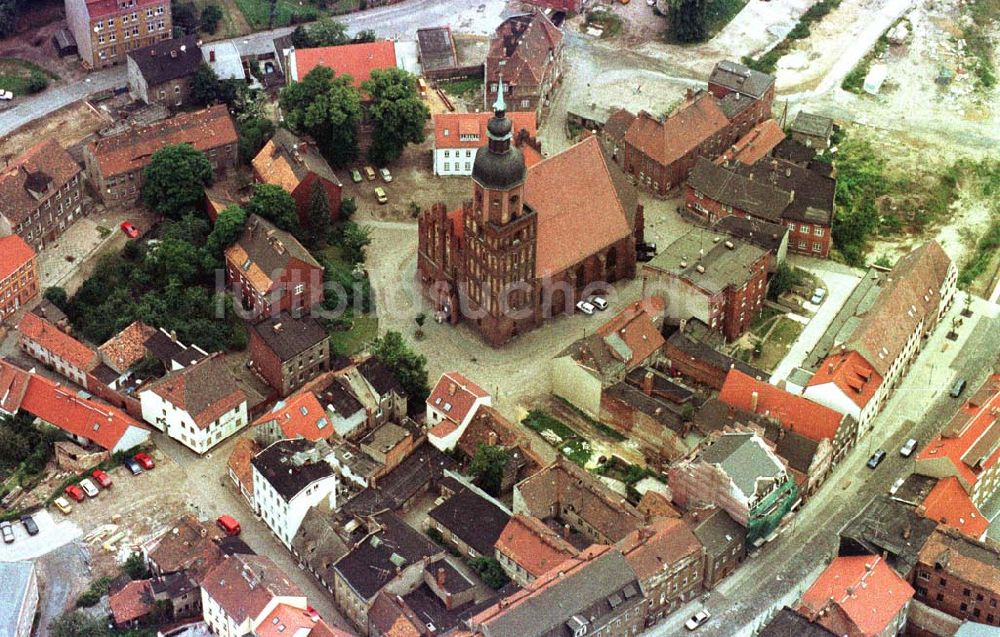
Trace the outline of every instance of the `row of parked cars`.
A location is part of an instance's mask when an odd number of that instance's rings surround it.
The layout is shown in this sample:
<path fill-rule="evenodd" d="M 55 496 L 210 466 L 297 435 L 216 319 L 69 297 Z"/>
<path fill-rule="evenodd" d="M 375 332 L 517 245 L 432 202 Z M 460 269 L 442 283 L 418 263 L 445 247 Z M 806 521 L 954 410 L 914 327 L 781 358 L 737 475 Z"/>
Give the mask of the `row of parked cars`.
<path fill-rule="evenodd" d="M 381 187 L 376 187 L 374 190 L 378 204 L 384 204 L 388 202 L 388 198 L 385 190 Z M 388 168 L 383 167 L 378 170 L 378 174 L 384 182 L 388 183 L 392 182 L 393 178 Z M 374 168 L 366 165 L 363 169 L 365 178 L 370 181 L 376 180 L 376 172 Z M 357 169 L 351 169 L 351 179 L 355 183 L 360 183 L 363 181 L 362 172 Z"/>
<path fill-rule="evenodd" d="M 13 543 L 15 540 L 13 529 L 13 524 L 9 521 L 0 522 L 0 535 L 2 535 L 3 541 L 8 544 Z M 20 521 L 29 535 L 37 535 L 39 532 L 39 528 L 31 515 L 25 514 L 20 517 Z"/>
<path fill-rule="evenodd" d="M 104 489 L 110 489 L 113 484 L 111 477 L 104 471 L 96 468 L 88 477 L 66 487 L 64 491 L 65 497 L 56 498 L 53 505 L 64 514 L 69 514 L 73 509 L 67 497 L 79 503 L 88 498 L 98 497 L 99 491 L 97 485 Z M 156 466 L 153 460 L 147 453 L 138 453 L 131 457 L 126 457 L 123 463 L 133 475 L 139 475 L 145 470 L 151 470 Z"/>

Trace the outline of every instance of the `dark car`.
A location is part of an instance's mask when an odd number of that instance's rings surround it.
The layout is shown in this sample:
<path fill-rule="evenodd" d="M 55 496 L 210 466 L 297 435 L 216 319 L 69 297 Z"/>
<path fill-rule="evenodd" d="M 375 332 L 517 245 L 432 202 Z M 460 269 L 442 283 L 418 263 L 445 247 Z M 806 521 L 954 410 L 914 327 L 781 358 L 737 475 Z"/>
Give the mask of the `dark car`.
<path fill-rule="evenodd" d="M 964 391 L 968 382 L 964 379 L 958 379 L 954 384 L 949 392 L 950 396 L 954 398 L 958 398 Z"/>
<path fill-rule="evenodd" d="M 37 535 L 39 532 L 39 528 L 34 520 L 31 515 L 23 515 L 20 517 L 20 521 L 29 535 Z"/>
<path fill-rule="evenodd" d="M 883 461 L 887 454 L 885 450 L 880 449 L 875 452 L 869 459 L 867 462 L 867 466 L 872 469 L 877 468 L 879 464 Z"/>
<path fill-rule="evenodd" d="M 127 457 L 124 460 L 124 464 L 129 471 L 134 475 L 140 475 L 143 471 L 142 467 L 133 458 Z"/>

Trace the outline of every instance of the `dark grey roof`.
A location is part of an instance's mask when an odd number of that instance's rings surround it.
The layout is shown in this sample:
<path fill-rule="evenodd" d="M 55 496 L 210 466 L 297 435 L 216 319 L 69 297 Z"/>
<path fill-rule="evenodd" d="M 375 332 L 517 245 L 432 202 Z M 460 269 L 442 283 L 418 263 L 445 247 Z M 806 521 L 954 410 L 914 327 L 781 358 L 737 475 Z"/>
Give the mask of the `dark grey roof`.
<path fill-rule="evenodd" d="M 160 578 L 154 578 L 151 583 L 153 592 L 157 595 L 164 594 L 171 598 L 179 597 L 199 588 L 199 584 L 186 572 L 178 572 L 165 575 Z"/>
<path fill-rule="evenodd" d="M 708 332 L 708 326 L 698 319 L 692 319 L 687 322 L 684 332 L 678 329 L 666 340 L 669 344 L 684 353 L 716 368 L 727 371 L 734 368 L 754 378 L 766 378 L 768 375 L 749 364 L 724 354 L 696 336 L 695 332 L 701 327 Z"/>
<path fill-rule="evenodd" d="M 163 363 L 166 369 L 170 370 L 172 362 L 176 361 L 179 364 L 186 367 L 206 357 L 204 353 L 194 347 L 187 346 L 173 339 L 161 329 L 157 331 L 145 341 L 144 346 L 149 352 Z"/>
<path fill-rule="evenodd" d="M 816 150 L 803 144 L 797 140 L 790 137 L 785 137 L 772 151 L 772 156 L 776 158 L 792 162 L 804 166 L 805 166 L 816 157 Z"/>
<path fill-rule="evenodd" d="M 390 369 L 375 357 L 370 357 L 358 365 L 358 370 L 365 379 L 369 382 L 379 395 L 383 397 L 392 393 L 402 396 L 406 395 L 404 389 Z"/>
<path fill-rule="evenodd" d="M 790 129 L 793 132 L 797 132 L 812 136 L 828 138 L 832 134 L 833 124 L 833 119 L 828 117 L 809 113 L 804 111 L 800 111 L 792 123 Z"/>
<path fill-rule="evenodd" d="M 313 443 L 305 439 L 300 438 L 289 440 L 278 440 L 252 459 L 252 465 L 286 502 L 314 482 L 333 474 L 333 469 L 325 460 L 321 444 Z"/>
<path fill-rule="evenodd" d="M 255 551 L 248 546 L 243 540 L 236 536 L 227 536 L 220 539 L 216 542 L 224 555 L 256 555 Z"/>
<path fill-rule="evenodd" d="M 614 111 L 607 119 L 603 128 L 604 133 L 620 144 L 623 142 L 626 132 L 634 120 L 636 115 L 625 109 L 621 108 Z M 623 153 L 623 148 L 618 150 Z"/>
<path fill-rule="evenodd" d="M 829 631 L 821 625 L 810 622 L 804 617 L 786 607 L 781 609 L 767 625 L 758 633 L 758 637 L 837 637 L 835 633 Z"/>
<path fill-rule="evenodd" d="M 445 501 L 429 511 L 428 515 L 473 549 L 480 555 L 492 556 L 494 545 L 510 519 L 510 514 L 470 489 L 464 487 Z"/>
<path fill-rule="evenodd" d="M 610 398 L 618 400 L 626 404 L 657 421 L 665 427 L 678 434 L 683 434 L 683 425 L 684 419 L 679 412 L 679 408 L 676 404 L 661 398 L 647 395 L 639 389 L 623 381 L 606 388 L 603 393 Z"/>
<path fill-rule="evenodd" d="M 104 363 L 101 363 L 91 371 L 91 374 L 104 384 L 109 384 L 116 380 L 120 375 Z"/>
<path fill-rule="evenodd" d="M 291 543 L 297 557 L 328 585 L 332 586 L 334 579 L 334 565 L 349 552 L 350 548 L 338 533 L 334 516 L 320 507 L 310 507 L 303 519 Z"/>
<path fill-rule="evenodd" d="M 452 458 L 424 441 L 398 466 L 389 473 L 378 480 L 377 487 L 364 489 L 342 505 L 342 512 L 346 515 L 365 516 L 388 510 L 395 510 L 423 489 L 426 484 L 441 477 L 445 469 L 453 469 L 456 464 Z"/>
<path fill-rule="evenodd" d="M 439 575 L 443 575 L 445 579 L 443 589 L 448 592 L 454 594 L 461 593 L 474 587 L 475 583 L 468 578 L 451 563 L 447 557 L 443 557 L 430 562 L 425 568 L 425 572 L 437 579 Z"/>
<path fill-rule="evenodd" d="M 756 103 L 754 99 L 750 99 L 745 95 L 739 92 L 734 92 L 725 96 L 718 101 L 719 106 L 727 118 L 731 120 Z"/>
<path fill-rule="evenodd" d="M 766 450 L 766 444 L 753 433 L 725 433 L 717 438 L 715 442 L 702 450 L 700 459 L 705 462 L 718 465 L 730 478 L 735 486 L 747 497 L 751 497 L 758 491 L 758 480 L 776 478 L 784 472 L 784 466 Z"/>
<path fill-rule="evenodd" d="M 669 245 L 646 266 L 664 271 L 714 294 L 733 286 L 739 287 L 746 283 L 757 271 L 753 267 L 766 253 L 763 249 L 733 237 L 721 236 L 707 228 L 694 227 Z"/>
<path fill-rule="evenodd" d="M 918 515 L 914 507 L 898 502 L 883 494 L 872 499 L 856 517 L 848 522 L 840 531 L 840 555 L 886 555 L 886 561 L 903 579 L 909 579 L 909 575 L 918 560 L 920 550 L 937 526 L 936 521 Z"/>
<path fill-rule="evenodd" d="M 55 325 L 59 325 L 64 322 L 68 322 L 68 318 L 66 314 L 54 304 L 47 299 L 43 299 L 31 312 L 36 315 Z"/>
<path fill-rule="evenodd" d="M 791 200 L 782 212 L 782 218 L 815 223 L 830 224 L 832 221 L 836 183 L 835 180 L 792 162 L 773 158 L 764 158 L 751 166 L 737 165 L 736 169 L 748 177 L 752 174 L 755 181 L 768 184 L 783 191 L 791 194 Z"/>
<path fill-rule="evenodd" d="M 495 190 L 506 190 L 516 185 L 524 183 L 527 172 L 526 165 L 521 151 L 511 143 L 506 151 L 502 153 L 495 152 L 487 146 L 483 146 L 478 149 L 473 164 L 472 178 L 485 188 Z M 505 118 L 501 120 L 494 116 L 487 125 L 491 135 L 509 135 L 511 123 L 509 119 Z"/>
<path fill-rule="evenodd" d="M 450 28 L 446 27 L 419 28 L 416 33 L 420 56 L 420 61 L 424 72 L 452 68 L 458 66 L 457 55 Z"/>
<path fill-rule="evenodd" d="M 342 185 L 339 179 L 317 149 L 315 143 L 296 136 L 286 128 L 279 128 L 270 140 L 273 145 L 272 153 L 283 155 L 298 181 L 302 181 L 311 173 L 338 185 Z"/>
<path fill-rule="evenodd" d="M 720 508 L 714 508 L 699 522 L 692 527 L 692 531 L 706 550 L 709 556 L 718 557 L 727 552 L 735 541 L 742 542 L 746 536 L 746 530 L 738 523 L 724 510 Z"/>
<path fill-rule="evenodd" d="M 443 549 L 409 526 L 393 512 L 377 515 L 376 522 L 381 528 L 360 542 L 336 564 L 335 569 L 353 590 L 364 600 L 370 600 L 387 584 L 396 577 L 397 568 L 405 568 L 427 558 L 443 554 Z"/>
<path fill-rule="evenodd" d="M 345 381 L 338 377 L 333 377 L 327 385 L 314 390 L 316 397 L 325 408 L 331 409 L 340 416 L 346 418 L 364 409 L 363 405 L 345 385 Z"/>
<path fill-rule="evenodd" d="M 721 204 L 745 211 L 773 222 L 781 221 L 783 211 L 791 204 L 791 194 L 765 181 L 759 181 L 730 168 L 717 165 L 703 157 L 699 157 L 689 177 L 688 185 L 709 198 Z"/>
<path fill-rule="evenodd" d="M 152 87 L 168 81 L 192 75 L 198 68 L 202 62 L 202 56 L 196 35 L 189 35 L 181 38 L 164 40 L 148 46 L 128 52 L 128 57 L 134 60 L 147 84 Z"/>
<path fill-rule="evenodd" d="M 246 253 L 250 261 L 254 263 L 269 277 L 274 277 L 276 271 L 284 271 L 292 258 L 317 268 L 322 267 L 291 233 L 279 229 L 270 222 L 254 214 L 249 217 L 243 233 L 238 242 Z"/>
<path fill-rule="evenodd" d="M 276 316 L 270 316 L 259 323 L 252 328 L 274 354 L 283 362 L 289 361 L 297 355 L 329 338 L 321 322 L 310 316 L 298 318 L 294 317 L 287 311 L 283 311 Z"/>
<path fill-rule="evenodd" d="M 460 625 L 463 619 L 475 604 L 471 602 L 448 609 L 442 601 L 426 583 L 422 583 L 411 592 L 401 597 L 406 605 L 423 623 L 433 625 L 436 630 L 435 634 L 445 634 Z"/>
<path fill-rule="evenodd" d="M 788 232 L 788 228 L 780 224 L 768 222 L 760 219 L 739 217 L 734 215 L 730 215 L 722 218 L 714 224 L 713 228 L 719 232 L 726 233 L 749 242 L 771 252 L 777 253 L 785 236 Z"/>
<path fill-rule="evenodd" d="M 774 77 L 752 69 L 742 64 L 728 60 L 724 60 L 717 63 L 709 78 L 709 83 L 721 85 L 730 89 L 755 98 L 761 98 L 774 83 Z"/>

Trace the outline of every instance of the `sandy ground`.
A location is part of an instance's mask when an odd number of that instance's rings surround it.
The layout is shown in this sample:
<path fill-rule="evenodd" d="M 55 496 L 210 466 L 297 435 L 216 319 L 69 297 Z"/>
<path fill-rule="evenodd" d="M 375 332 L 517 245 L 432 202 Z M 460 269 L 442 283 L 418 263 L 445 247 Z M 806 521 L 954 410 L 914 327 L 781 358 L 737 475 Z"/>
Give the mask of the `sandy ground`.
<path fill-rule="evenodd" d="M 111 117 L 94 109 L 88 102 L 76 102 L 44 118 L 37 120 L 21 128 L 4 140 L 2 151 L 3 156 L 15 156 L 43 139 L 55 139 L 66 149 L 79 143 L 99 129 L 111 123 Z"/>

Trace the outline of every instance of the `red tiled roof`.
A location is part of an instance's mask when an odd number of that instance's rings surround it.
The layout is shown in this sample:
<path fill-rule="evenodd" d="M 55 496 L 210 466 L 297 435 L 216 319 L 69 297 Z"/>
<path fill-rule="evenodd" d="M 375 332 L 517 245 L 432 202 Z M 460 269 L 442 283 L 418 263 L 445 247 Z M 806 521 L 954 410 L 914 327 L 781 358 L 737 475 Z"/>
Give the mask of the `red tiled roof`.
<path fill-rule="evenodd" d="M 558 49 L 563 37 L 562 33 L 543 12 L 536 12 L 532 15 L 518 15 L 507 19 L 498 27 L 495 34 L 491 39 L 485 70 L 488 82 L 495 82 L 502 73 L 505 82 L 511 84 L 541 85 L 549 60 L 549 54 Z M 500 60 L 504 60 L 505 64 L 501 65 Z"/>
<path fill-rule="evenodd" d="M 98 353 L 44 319 L 32 313 L 26 313 L 17 327 L 23 338 L 33 341 L 51 353 L 66 361 L 71 365 L 86 372 L 93 370 L 100 362 Z"/>
<path fill-rule="evenodd" d="M 0 169 L 0 215 L 7 218 L 13 226 L 20 222 L 40 205 L 40 200 L 36 199 L 27 189 L 29 174 L 41 177 L 40 181 L 47 183 L 47 193 L 53 193 L 82 171 L 80 167 L 65 150 L 53 139 L 48 139 L 33 146 Z"/>
<path fill-rule="evenodd" d="M 728 126 L 729 122 L 713 96 L 707 92 L 702 92 L 682 104 L 662 122 L 643 110 L 635 119 L 625 135 L 625 141 L 661 165 L 667 166 L 690 153 L 706 140 Z"/>
<path fill-rule="evenodd" d="M 428 406 L 444 414 L 445 418 L 456 424 L 461 424 L 473 408 L 477 400 L 489 398 L 489 393 L 458 372 L 452 371 L 443 374 L 426 400 Z M 451 432 L 445 432 L 440 435 L 446 435 Z"/>
<path fill-rule="evenodd" d="M 537 237 L 536 276 L 556 275 L 631 234 L 628 218 L 616 190 L 597 137 L 590 137 L 560 153 L 545 159 L 528 170 L 524 199 L 537 213 Z M 619 255 L 618 259 L 625 259 L 627 255 Z"/>
<path fill-rule="evenodd" d="M 276 605 L 272 611 L 264 618 L 254 632 L 255 637 L 304 637 L 308 635 L 315 637 L 328 634 L 334 634 L 332 629 L 321 619 L 314 621 L 309 613 L 304 609 L 300 609 L 290 605 L 282 603 Z"/>
<path fill-rule="evenodd" d="M 1000 375 L 993 375 L 989 381 L 993 395 L 975 407 L 968 400 L 942 433 L 923 448 L 917 456 L 915 470 L 919 473 L 926 471 L 935 476 L 954 475 L 969 492 L 980 474 L 996 464 L 1000 459 L 1000 423 L 993 411 L 1000 406 Z"/>
<path fill-rule="evenodd" d="M 273 409 L 256 420 L 254 426 L 273 421 L 277 422 L 285 438 L 293 439 L 299 437 L 312 441 L 329 438 L 334 432 L 323 407 L 311 391 L 300 391 L 284 401 L 277 403 Z"/>
<path fill-rule="evenodd" d="M 733 407 L 744 411 L 767 415 L 777 419 L 783 427 L 818 442 L 824 439 L 833 440 L 844 416 L 836 411 L 805 398 L 785 391 L 765 381 L 758 380 L 733 368 L 727 375 L 719 396 L 719 400 Z M 752 407 L 756 393 L 756 410 Z"/>
<path fill-rule="evenodd" d="M 87 0 L 86 7 L 91 20 L 107 16 L 113 16 L 131 11 L 135 11 L 141 8 L 150 7 L 163 3 L 163 0 L 137 0 L 135 7 L 129 7 L 128 11 L 123 10 L 120 5 L 120 0 Z"/>
<path fill-rule="evenodd" d="M 509 557 L 534 577 L 538 577 L 570 558 L 574 557 L 579 553 L 576 549 L 538 518 L 521 514 L 515 514 L 511 518 L 494 545 L 500 552 Z"/>
<path fill-rule="evenodd" d="M 922 503 L 924 517 L 934 520 L 942 524 L 953 528 L 975 539 L 982 537 L 989 528 L 989 522 L 974 504 L 957 478 L 950 476 L 938 481 Z"/>
<path fill-rule="evenodd" d="M 808 386 L 815 386 L 832 382 L 862 409 L 875 394 L 883 379 L 861 355 L 854 351 L 847 351 L 828 356 L 822 363 L 814 375 L 809 381 Z"/>
<path fill-rule="evenodd" d="M 686 520 L 679 518 L 657 518 L 648 528 L 635 530 L 618 543 L 620 549 L 640 580 L 644 581 L 662 571 L 673 567 L 677 562 L 701 554 L 702 545 Z"/>
<path fill-rule="evenodd" d="M 880 634 L 912 598 L 915 590 L 878 556 L 863 556 L 836 557 L 807 591 L 803 595 L 801 613 L 810 618 L 825 608 L 831 599 L 863 636 L 875 636 Z M 817 618 L 817 622 L 824 625 L 824 618 Z"/>
<path fill-rule="evenodd" d="M 5 360 L 0 358 L 0 410 L 12 415 L 19 409 L 29 383 L 30 374 L 14 366 Z"/>
<path fill-rule="evenodd" d="M 715 163 L 720 164 L 726 161 L 735 161 L 748 165 L 752 165 L 769 154 L 781 141 L 785 139 L 785 134 L 780 125 L 773 119 L 768 119 L 753 128 L 720 156 Z"/>
<path fill-rule="evenodd" d="M 152 335 L 156 333 L 156 329 L 137 320 L 132 323 L 120 332 L 98 347 L 98 351 L 110 367 L 121 373 L 143 359 L 146 355 L 145 343 Z"/>
<path fill-rule="evenodd" d="M 660 297 L 650 297 L 632 303 L 610 320 L 596 330 L 597 334 L 605 338 L 613 334 L 618 336 L 628 347 L 631 352 L 631 359 L 624 361 L 627 366 L 637 364 L 645 361 L 664 345 L 665 341 L 654 320 L 662 315 L 665 308 L 665 300 Z"/>
<path fill-rule="evenodd" d="M 28 386 L 21 403 L 21 408 L 39 418 L 76 436 L 86 438 L 105 449 L 114 450 L 124 435 L 132 428 L 147 431 L 144 427 L 117 408 L 99 403 L 91 399 L 81 397 L 69 388 L 39 375 L 31 374 Z"/>
<path fill-rule="evenodd" d="M 389 69 L 397 66 L 394 43 L 390 41 L 383 40 L 375 42 L 326 47 L 299 49 L 294 50 L 295 81 L 300 81 L 317 66 L 325 66 L 334 71 L 335 76 L 351 75 L 355 87 L 360 87 L 361 83 L 369 79 L 373 70 Z"/>
<path fill-rule="evenodd" d="M 262 555 L 232 555 L 226 557 L 206 575 L 201 584 L 203 589 L 237 625 L 248 618 L 256 619 L 275 596 L 302 597 L 302 592 L 287 577 L 285 573 L 270 559 Z"/>
<path fill-rule="evenodd" d="M 165 146 L 187 143 L 199 150 L 206 150 L 224 145 L 237 143 L 238 135 L 226 105 L 222 104 L 193 112 L 183 113 L 154 124 L 93 142 L 87 147 L 96 159 L 101 173 L 105 178 L 131 171 L 138 171 L 145 167 L 154 153 Z"/>
<path fill-rule="evenodd" d="M 120 625 L 145 616 L 155 608 L 156 602 L 150 580 L 129 581 L 120 591 L 110 596 L 108 602 L 115 623 Z"/>
<path fill-rule="evenodd" d="M 17 235 L 10 235 L 5 237 L 0 237 L 0 281 L 2 281 L 36 257 L 36 253 L 22 238 Z"/>
<path fill-rule="evenodd" d="M 526 143 L 519 146 L 523 156 L 526 168 L 530 169 L 537 164 L 544 160 L 544 156 L 531 145 Z"/>
<path fill-rule="evenodd" d="M 257 445 L 252 438 L 242 437 L 237 440 L 227 462 L 227 466 L 236 476 L 239 480 L 242 487 L 252 493 L 253 488 L 252 479 L 252 472 L 251 461 L 253 457 L 259 450 Z"/>
<path fill-rule="evenodd" d="M 486 130 L 487 124 L 493 116 L 491 112 L 485 111 L 478 113 L 445 113 L 435 114 L 433 118 L 435 133 L 434 148 L 439 149 L 450 148 L 477 149 L 485 144 L 487 139 Z M 522 129 L 527 131 L 532 136 L 536 135 L 536 120 L 534 112 L 511 112 L 506 114 L 512 122 L 512 130 L 515 137 Z M 469 133 L 476 134 L 475 139 L 463 141 L 461 136 Z"/>
<path fill-rule="evenodd" d="M 236 383 L 221 354 L 215 353 L 191 365 L 171 373 L 147 387 L 147 391 L 152 391 L 178 408 L 187 411 L 195 423 L 200 427 L 204 427 L 247 400 L 246 394 Z"/>

